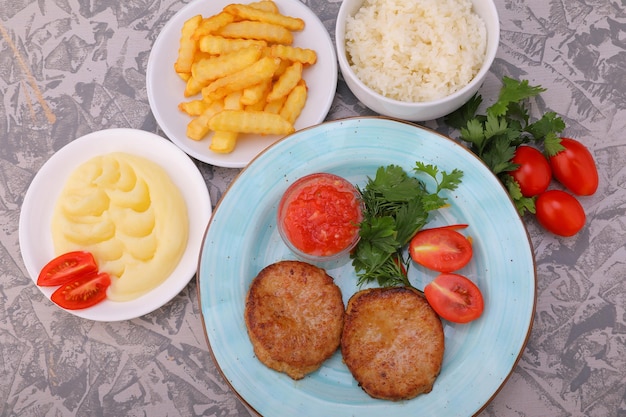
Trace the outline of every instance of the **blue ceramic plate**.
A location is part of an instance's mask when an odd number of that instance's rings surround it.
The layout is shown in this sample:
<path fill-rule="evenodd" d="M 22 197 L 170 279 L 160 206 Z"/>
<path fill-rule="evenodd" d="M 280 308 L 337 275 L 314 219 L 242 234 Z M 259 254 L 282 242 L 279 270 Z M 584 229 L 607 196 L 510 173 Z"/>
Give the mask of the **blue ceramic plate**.
<path fill-rule="evenodd" d="M 216 208 L 209 223 L 201 251 L 198 275 L 201 307 L 208 341 L 218 366 L 231 387 L 250 408 L 264 416 L 418 416 L 472 416 L 482 410 L 504 384 L 520 357 L 530 332 L 535 302 L 535 264 L 530 242 L 524 226 L 505 190 L 482 162 L 457 143 L 432 131 L 410 124 L 382 118 L 353 118 L 326 123 L 300 131 L 276 143 L 255 159 L 235 180 Z M 436 165 L 442 170 L 462 169 L 464 177 L 458 189 L 447 195 L 452 205 L 433 214 L 428 226 L 458 223 L 470 224 L 465 231 L 473 237 L 475 257 L 461 272 L 482 288 L 486 306 L 482 318 L 469 324 L 460 325 L 444 322 L 446 348 L 441 372 L 431 392 L 409 401 L 393 402 L 372 399 L 361 390 L 343 363 L 339 351 L 317 371 L 298 381 L 268 369 L 257 360 L 248 337 L 243 317 L 245 298 L 250 282 L 262 268 L 276 261 L 295 258 L 279 238 L 275 220 L 278 201 L 290 183 L 307 174 L 324 171 L 340 175 L 361 186 L 369 175 L 373 177 L 379 165 L 398 164 L 409 172 L 418 160 Z M 350 263 L 328 270 L 342 290 L 345 303 L 357 289 L 355 273 Z M 412 284 L 421 289 L 436 274 L 414 266 L 410 268 Z"/>

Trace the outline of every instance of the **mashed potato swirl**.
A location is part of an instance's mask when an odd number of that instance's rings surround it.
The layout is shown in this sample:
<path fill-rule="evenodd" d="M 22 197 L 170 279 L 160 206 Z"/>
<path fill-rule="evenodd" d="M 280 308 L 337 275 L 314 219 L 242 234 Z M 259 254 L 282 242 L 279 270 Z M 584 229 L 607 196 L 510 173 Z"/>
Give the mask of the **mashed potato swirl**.
<path fill-rule="evenodd" d="M 120 152 L 116 152 L 95 157 L 80 165 L 68 178 L 54 208 L 51 230 L 56 255 L 75 250 L 84 250 L 92 252 L 98 263 L 100 271 L 108 272 L 113 279 L 107 294 L 108 299 L 115 301 L 127 301 L 139 297 L 162 283 L 176 267 L 187 245 L 189 224 L 186 203 L 181 193 L 161 166 L 144 158 Z"/>

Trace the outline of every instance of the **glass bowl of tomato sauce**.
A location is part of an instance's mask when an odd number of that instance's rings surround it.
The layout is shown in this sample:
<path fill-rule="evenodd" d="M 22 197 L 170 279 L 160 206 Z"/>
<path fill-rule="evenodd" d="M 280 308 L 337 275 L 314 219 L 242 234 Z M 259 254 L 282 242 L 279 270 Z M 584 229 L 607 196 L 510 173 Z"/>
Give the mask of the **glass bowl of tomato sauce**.
<path fill-rule="evenodd" d="M 285 191 L 279 204 L 277 216 L 277 223 L 280 236 L 293 253 L 302 260 L 322 266 L 338 265 L 349 259 L 349 254 L 359 241 L 359 225 L 363 217 L 363 204 L 358 191 L 355 186 L 345 179 L 336 175 L 324 172 L 311 174 L 300 178 Z"/>

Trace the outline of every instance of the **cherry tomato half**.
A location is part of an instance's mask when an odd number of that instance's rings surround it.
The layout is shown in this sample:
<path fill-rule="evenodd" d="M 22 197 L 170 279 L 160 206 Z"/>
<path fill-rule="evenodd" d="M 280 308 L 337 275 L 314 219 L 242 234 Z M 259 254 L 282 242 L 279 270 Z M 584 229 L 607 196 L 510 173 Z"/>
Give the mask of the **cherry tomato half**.
<path fill-rule="evenodd" d="M 466 277 L 458 274 L 446 273 L 440 275 L 424 287 L 424 293 L 427 300 L 435 312 L 443 319 L 456 323 L 466 323 L 476 319 L 481 316 L 484 309 L 484 300 L 480 289 L 470 280 Z"/>
<path fill-rule="evenodd" d="M 437 230 L 446 229 L 455 230 L 464 229 L 468 227 L 470 225 L 466 224 L 450 224 L 452 225 L 448 225 L 440 226 L 428 229 L 429 230 Z"/>
<path fill-rule="evenodd" d="M 529 146 L 519 146 L 516 150 L 512 162 L 520 166 L 510 173 L 520 186 L 521 192 L 524 197 L 531 197 L 539 194 L 545 191 L 548 187 L 552 178 L 552 171 L 549 163 L 546 157 L 536 148 Z"/>
<path fill-rule="evenodd" d="M 586 220 L 586 216 L 583 208 L 577 199 L 569 193 L 559 190 L 550 190 L 543 193 L 538 196 L 535 203 L 536 209 L 536 217 L 539 223 L 546 229 L 554 234 L 567 237 L 576 234 L 584 225 Z"/>
<path fill-rule="evenodd" d="M 419 232 L 413 237 L 409 245 L 409 253 L 413 261 L 427 268 L 440 272 L 451 272 L 460 269 L 469 262 L 473 254 L 472 245 L 469 239 L 451 227 L 439 227 L 441 228 L 426 229 Z"/>
<path fill-rule="evenodd" d="M 55 291 L 51 296 L 52 301 L 64 309 L 72 310 L 83 309 L 97 304 L 106 298 L 106 291 L 111 283 L 110 275 L 104 272 L 99 273 L 82 277 L 64 284 Z"/>
<path fill-rule="evenodd" d="M 592 155 L 588 149 L 581 143 L 573 139 L 567 138 L 561 138 L 561 143 L 566 149 L 550 157 L 550 165 L 555 178 L 573 193 L 577 195 L 583 195 L 585 196 L 594 194 L 597 189 L 599 181 L 597 168 Z"/>
<path fill-rule="evenodd" d="M 61 255 L 53 259 L 42 268 L 37 280 L 37 285 L 42 286 L 56 286 L 61 285 L 71 280 L 94 274 L 98 271 L 96 261 L 91 253 L 83 251 L 73 251 Z"/>

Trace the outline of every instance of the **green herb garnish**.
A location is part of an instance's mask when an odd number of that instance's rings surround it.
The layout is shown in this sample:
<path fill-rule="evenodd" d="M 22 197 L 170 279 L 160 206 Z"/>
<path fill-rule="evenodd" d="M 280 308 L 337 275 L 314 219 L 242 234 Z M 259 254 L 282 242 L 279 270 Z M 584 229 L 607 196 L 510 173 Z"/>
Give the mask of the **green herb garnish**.
<path fill-rule="evenodd" d="M 542 115 L 540 119 L 531 122 L 527 105 L 527 100 L 547 90 L 539 86 L 531 86 L 527 80 L 518 81 L 508 77 L 503 77 L 503 84 L 496 102 L 486 109 L 486 114 L 476 114 L 482 102 L 481 96 L 477 94 L 458 110 L 445 117 L 444 121 L 450 126 L 460 130 L 460 139 L 468 143 L 470 150 L 480 157 L 495 175 L 500 179 L 507 189 L 521 216 L 527 212 L 535 213 L 534 199 L 521 196 L 519 185 L 508 173 L 518 167 L 511 161 L 518 146 L 532 142 L 542 145 L 548 155 L 553 155 L 564 149 L 560 142 L 560 134 L 565 128 L 565 122 L 555 112 L 548 112 Z"/>
<path fill-rule="evenodd" d="M 360 241 L 351 256 L 358 278 L 358 284 L 375 281 L 381 286 L 411 285 L 408 280 L 407 274 L 409 259 L 404 257 L 403 250 L 414 235 L 427 223 L 429 212 L 447 205 L 447 200 L 439 194 L 445 190 L 453 191 L 457 188 L 463 175 L 462 171 L 455 169 L 450 173 L 441 171 L 435 166 L 417 162 L 413 170 L 417 174 L 421 174 L 436 184 L 435 192 L 429 192 L 424 183 L 416 177 L 409 176 L 403 168 L 396 165 L 390 165 L 378 168 L 374 178 L 369 178 L 363 189 L 358 188 L 365 206 L 363 220 L 360 225 Z"/>

